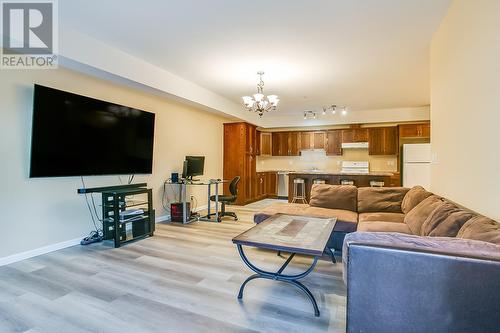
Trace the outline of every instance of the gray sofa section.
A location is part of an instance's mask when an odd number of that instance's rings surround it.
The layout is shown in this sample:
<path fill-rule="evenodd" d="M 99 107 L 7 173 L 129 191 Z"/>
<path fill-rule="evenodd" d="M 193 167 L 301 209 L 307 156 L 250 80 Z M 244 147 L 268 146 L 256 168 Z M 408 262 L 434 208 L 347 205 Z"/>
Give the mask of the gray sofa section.
<path fill-rule="evenodd" d="M 500 297 L 498 293 L 500 286 L 500 245 L 466 239 L 443 237 L 424 237 L 394 233 L 368 232 L 355 232 L 346 236 L 343 253 L 344 277 L 347 287 L 347 332 L 354 332 L 498 332 L 500 325 Z"/>

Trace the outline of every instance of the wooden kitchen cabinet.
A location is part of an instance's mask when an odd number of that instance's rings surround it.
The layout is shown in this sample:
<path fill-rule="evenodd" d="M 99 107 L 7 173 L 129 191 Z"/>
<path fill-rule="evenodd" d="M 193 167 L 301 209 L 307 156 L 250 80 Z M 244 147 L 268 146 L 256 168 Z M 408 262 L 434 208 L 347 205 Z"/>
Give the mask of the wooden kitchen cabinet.
<path fill-rule="evenodd" d="M 398 155 L 398 134 L 397 127 L 377 127 L 368 129 L 369 155 Z"/>
<path fill-rule="evenodd" d="M 326 141 L 326 133 L 323 131 L 316 131 L 318 132 L 313 132 L 313 149 L 325 149 Z"/>
<path fill-rule="evenodd" d="M 266 189 L 267 191 L 266 184 L 266 173 L 262 172 L 258 172 L 256 173 L 255 186 L 256 191 L 255 196 L 255 200 L 260 200 L 266 197 Z"/>
<path fill-rule="evenodd" d="M 272 135 L 272 155 L 275 156 L 286 156 L 285 152 L 287 152 L 287 148 L 284 142 L 288 140 L 287 139 L 285 140 L 285 133 L 283 132 L 273 132 Z"/>
<path fill-rule="evenodd" d="M 333 156 L 338 155 L 342 155 L 342 150 L 341 146 L 342 142 L 342 131 L 340 130 L 330 130 L 326 132 L 327 139 L 325 140 L 327 141 L 326 148 L 326 155 Z"/>
<path fill-rule="evenodd" d="M 272 156 L 298 156 L 300 153 L 300 133 L 295 131 L 296 132 L 276 132 L 272 133 Z"/>
<path fill-rule="evenodd" d="M 418 124 L 405 124 L 399 125 L 399 137 L 404 138 L 430 138 L 430 124 L 428 123 L 422 123 Z"/>
<path fill-rule="evenodd" d="M 256 131 L 256 136 L 255 140 L 256 154 L 257 156 L 261 155 L 261 132 L 257 130 Z"/>
<path fill-rule="evenodd" d="M 266 196 L 269 197 L 273 198 L 277 197 L 278 193 L 277 192 L 277 172 L 268 172 L 266 176 Z"/>
<path fill-rule="evenodd" d="M 308 150 L 313 149 L 314 145 L 313 140 L 313 132 L 300 132 L 300 149 L 303 150 Z"/>
<path fill-rule="evenodd" d="M 299 138 L 300 140 L 299 150 L 326 149 L 326 133 L 323 131 L 308 131 L 306 132 L 300 132 Z"/>
<path fill-rule="evenodd" d="M 272 155 L 272 133 L 266 132 L 260 132 L 260 155 L 263 156 L 268 156 Z"/>
<path fill-rule="evenodd" d="M 240 176 L 240 181 L 238 185 L 238 197 L 236 203 L 238 205 L 243 205 L 255 200 L 255 195 L 257 191 L 256 186 L 256 133 L 256 127 L 250 124 L 243 122 L 237 123 L 224 123 L 224 143 L 223 166 L 223 179 L 232 180 L 235 176 Z M 223 190 L 224 194 L 229 195 L 229 183 L 224 183 Z"/>
<path fill-rule="evenodd" d="M 351 128 L 349 129 L 342 129 L 342 143 L 368 142 L 368 129 L 366 128 Z"/>
<path fill-rule="evenodd" d="M 245 128 L 246 136 L 246 142 L 245 140 L 246 146 L 245 144 L 247 154 L 255 155 L 257 153 L 256 146 L 256 140 L 257 134 L 256 127 L 253 125 L 245 123 L 246 124 Z"/>
<path fill-rule="evenodd" d="M 257 172 L 256 175 L 254 189 L 255 187 L 255 195 L 254 193 L 255 200 L 261 200 L 269 197 L 273 198 L 277 197 L 277 172 L 273 171 L 268 172 Z"/>
<path fill-rule="evenodd" d="M 300 133 L 298 132 L 288 132 L 288 156 L 299 156 L 300 154 Z"/>

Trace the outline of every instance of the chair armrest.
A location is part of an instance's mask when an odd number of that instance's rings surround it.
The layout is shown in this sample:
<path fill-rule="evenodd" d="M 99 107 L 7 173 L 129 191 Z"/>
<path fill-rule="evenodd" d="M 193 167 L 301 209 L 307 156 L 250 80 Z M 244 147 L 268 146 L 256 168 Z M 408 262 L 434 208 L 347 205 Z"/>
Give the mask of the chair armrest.
<path fill-rule="evenodd" d="M 493 332 L 500 327 L 500 317 L 498 313 L 500 306 L 500 246 L 483 242 L 452 238 L 423 237 L 391 233 L 369 233 L 357 232 L 346 236 L 343 253 L 344 267 L 344 280 L 347 285 L 347 332 L 466 332 L 470 331 L 485 332 Z"/>

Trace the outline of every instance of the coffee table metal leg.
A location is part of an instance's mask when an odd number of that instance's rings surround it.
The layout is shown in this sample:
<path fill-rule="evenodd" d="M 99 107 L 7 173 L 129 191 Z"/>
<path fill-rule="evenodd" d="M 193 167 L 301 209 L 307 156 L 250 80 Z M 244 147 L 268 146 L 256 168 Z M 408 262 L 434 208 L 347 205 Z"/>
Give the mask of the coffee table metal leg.
<path fill-rule="evenodd" d="M 327 247 L 326 249 L 331 258 L 332 263 L 336 264 L 337 262 L 335 256 L 335 250 L 331 248 Z"/>
<path fill-rule="evenodd" d="M 294 285 L 305 293 L 313 305 L 315 317 L 320 315 L 317 303 L 313 295 L 308 288 L 296 280 L 303 278 L 312 272 L 317 263 L 318 257 L 314 257 L 313 263 L 311 265 L 307 270 L 300 274 L 292 275 L 281 274 L 295 255 L 293 252 L 290 256 L 277 272 L 270 272 L 259 269 L 249 261 L 245 254 L 241 245 L 237 244 L 238 251 L 243 261 L 250 269 L 256 273 L 246 279 L 241 286 L 238 295 L 238 299 L 242 299 L 244 289 L 247 283 L 255 279 L 262 278 L 272 280 L 285 282 Z"/>
<path fill-rule="evenodd" d="M 258 274 L 253 274 L 244 281 L 239 290 L 238 297 L 238 299 L 242 299 L 243 295 L 244 288 L 248 282 L 249 282 L 254 279 L 260 278 L 260 275 Z"/>

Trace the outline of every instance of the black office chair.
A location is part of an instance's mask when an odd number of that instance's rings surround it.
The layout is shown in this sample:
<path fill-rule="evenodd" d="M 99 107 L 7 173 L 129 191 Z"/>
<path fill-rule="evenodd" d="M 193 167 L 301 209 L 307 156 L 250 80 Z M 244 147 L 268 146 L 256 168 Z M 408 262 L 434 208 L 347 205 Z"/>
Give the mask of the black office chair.
<path fill-rule="evenodd" d="M 236 176 L 231 182 L 229 186 L 230 195 L 219 195 L 218 198 L 219 202 L 221 202 L 221 211 L 219 214 L 219 221 L 222 217 L 226 216 L 230 216 L 232 217 L 236 220 L 234 221 L 238 220 L 237 216 L 235 212 L 226 212 L 226 204 L 230 204 L 235 202 L 237 199 L 237 195 L 238 191 L 237 186 L 240 180 L 240 176 Z M 215 202 L 215 195 L 214 195 L 210 197 L 210 200 Z M 211 215 L 216 215 L 212 213 Z"/>

